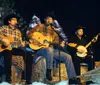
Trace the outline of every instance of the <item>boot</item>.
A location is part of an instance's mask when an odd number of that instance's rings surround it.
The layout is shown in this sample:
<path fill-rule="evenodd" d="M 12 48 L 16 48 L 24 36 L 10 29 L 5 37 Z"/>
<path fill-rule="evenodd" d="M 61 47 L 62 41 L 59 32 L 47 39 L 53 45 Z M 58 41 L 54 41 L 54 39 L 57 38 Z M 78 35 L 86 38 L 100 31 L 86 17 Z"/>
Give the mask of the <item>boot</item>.
<path fill-rule="evenodd" d="M 47 69 L 46 74 L 46 78 L 50 81 L 52 81 L 51 70 L 52 69 Z"/>
<path fill-rule="evenodd" d="M 2 83 L 2 79 L 0 74 L 0 83 Z"/>
<path fill-rule="evenodd" d="M 6 75 L 6 82 L 11 83 L 11 75 Z"/>
<path fill-rule="evenodd" d="M 76 79 L 69 79 L 69 85 L 74 84 L 82 85 L 81 84 L 80 79 L 78 78 L 74 78 Z"/>

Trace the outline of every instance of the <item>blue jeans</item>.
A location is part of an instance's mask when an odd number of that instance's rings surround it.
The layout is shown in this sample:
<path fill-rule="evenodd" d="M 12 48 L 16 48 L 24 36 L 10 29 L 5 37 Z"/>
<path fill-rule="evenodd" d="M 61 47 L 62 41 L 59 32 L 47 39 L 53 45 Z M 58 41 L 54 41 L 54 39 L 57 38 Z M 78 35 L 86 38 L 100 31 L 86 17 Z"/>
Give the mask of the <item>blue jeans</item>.
<path fill-rule="evenodd" d="M 71 78 L 76 77 L 76 73 L 74 67 L 72 60 L 71 55 L 69 55 L 69 54 L 62 51 L 61 50 L 59 54 L 59 50 L 54 50 L 54 60 L 56 60 L 59 64 L 61 62 L 65 64 L 68 76 L 68 78 Z"/>
<path fill-rule="evenodd" d="M 64 52 L 60 51 L 60 58 L 59 55 L 59 51 L 54 49 L 51 47 L 47 48 L 43 48 L 38 51 L 37 51 L 36 55 L 35 55 L 33 60 L 34 60 L 40 56 L 44 57 L 45 59 L 46 57 L 46 65 L 47 69 L 52 69 L 53 65 L 53 59 L 57 60 L 57 61 L 65 63 L 67 71 L 68 77 L 68 78 L 72 78 L 77 76 L 76 75 L 74 67 L 71 56 L 68 54 Z"/>
<path fill-rule="evenodd" d="M 53 50 L 50 46 L 49 48 L 43 48 L 38 51 L 37 52 L 35 56 L 34 55 L 33 60 L 34 64 L 36 60 L 38 57 L 44 57 L 46 60 L 46 68 L 48 69 L 52 69 L 53 63 Z"/>

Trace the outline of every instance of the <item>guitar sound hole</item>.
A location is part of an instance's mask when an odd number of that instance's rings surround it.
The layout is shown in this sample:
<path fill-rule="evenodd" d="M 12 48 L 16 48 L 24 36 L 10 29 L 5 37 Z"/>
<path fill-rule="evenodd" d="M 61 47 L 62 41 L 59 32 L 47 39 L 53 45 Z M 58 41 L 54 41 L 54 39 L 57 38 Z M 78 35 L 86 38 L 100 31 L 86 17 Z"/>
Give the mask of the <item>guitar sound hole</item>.
<path fill-rule="evenodd" d="M 7 46 L 3 45 L 1 45 L 1 49 L 2 47 L 3 49 L 7 48 Z"/>

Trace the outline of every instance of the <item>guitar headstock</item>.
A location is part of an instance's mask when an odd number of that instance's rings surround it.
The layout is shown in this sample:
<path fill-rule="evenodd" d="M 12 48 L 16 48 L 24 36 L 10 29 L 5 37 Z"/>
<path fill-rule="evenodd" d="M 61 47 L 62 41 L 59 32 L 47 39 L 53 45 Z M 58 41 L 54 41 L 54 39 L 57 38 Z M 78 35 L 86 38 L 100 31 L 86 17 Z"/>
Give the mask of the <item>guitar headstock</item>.
<path fill-rule="evenodd" d="M 100 33 L 96 34 L 99 36 L 100 36 Z"/>

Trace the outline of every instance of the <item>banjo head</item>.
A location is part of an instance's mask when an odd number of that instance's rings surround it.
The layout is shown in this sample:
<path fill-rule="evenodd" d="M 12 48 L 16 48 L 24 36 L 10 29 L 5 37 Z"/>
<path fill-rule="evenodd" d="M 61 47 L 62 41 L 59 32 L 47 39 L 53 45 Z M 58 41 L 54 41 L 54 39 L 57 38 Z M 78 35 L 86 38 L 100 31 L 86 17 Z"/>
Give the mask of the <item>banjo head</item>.
<path fill-rule="evenodd" d="M 77 49 L 81 49 L 85 51 L 83 52 L 87 52 L 87 50 L 83 45 L 82 47 L 81 45 L 77 47 Z"/>
<path fill-rule="evenodd" d="M 78 57 L 82 57 L 83 58 L 87 56 L 87 49 L 83 46 L 78 46 L 77 49 L 81 49 L 85 52 L 78 52 L 76 53 Z"/>

